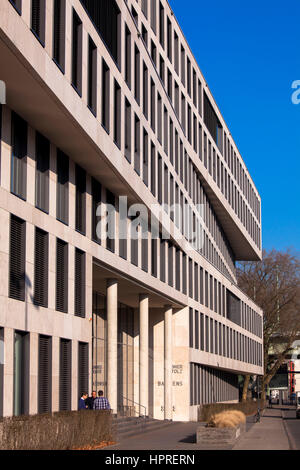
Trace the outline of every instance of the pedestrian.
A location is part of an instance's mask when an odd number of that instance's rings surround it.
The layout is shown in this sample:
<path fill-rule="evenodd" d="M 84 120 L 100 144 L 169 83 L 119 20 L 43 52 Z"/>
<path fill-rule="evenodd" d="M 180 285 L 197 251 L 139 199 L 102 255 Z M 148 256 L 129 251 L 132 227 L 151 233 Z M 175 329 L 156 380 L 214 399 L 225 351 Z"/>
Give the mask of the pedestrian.
<path fill-rule="evenodd" d="M 272 408 L 272 396 L 270 393 L 269 398 L 269 407 Z"/>
<path fill-rule="evenodd" d="M 88 407 L 88 409 L 93 410 L 93 405 L 96 398 L 96 391 L 92 391 L 92 395 L 86 399 L 86 403 Z"/>
<path fill-rule="evenodd" d="M 80 398 L 79 399 L 78 406 L 78 410 L 84 410 L 88 409 L 88 407 L 86 403 L 86 398 L 87 400 L 88 394 L 86 393 L 82 393 Z"/>
<path fill-rule="evenodd" d="M 101 390 L 99 391 L 98 392 L 98 397 L 94 400 L 93 409 L 96 410 L 110 410 L 111 408 L 108 400 L 104 395 L 102 390 Z"/>

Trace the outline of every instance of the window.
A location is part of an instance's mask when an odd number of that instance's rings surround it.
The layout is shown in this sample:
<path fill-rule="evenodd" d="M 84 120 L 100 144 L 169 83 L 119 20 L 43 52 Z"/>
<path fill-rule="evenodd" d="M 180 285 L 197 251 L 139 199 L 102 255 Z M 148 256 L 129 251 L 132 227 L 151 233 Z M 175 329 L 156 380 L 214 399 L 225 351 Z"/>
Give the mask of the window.
<path fill-rule="evenodd" d="M 158 266 L 157 265 L 158 256 L 157 250 L 158 252 L 157 245 L 158 241 L 156 238 L 152 238 L 151 241 L 151 272 L 152 276 L 157 277 L 157 270 Z"/>
<path fill-rule="evenodd" d="M 45 1 L 47 0 L 32 0 L 31 7 L 31 28 L 33 32 L 40 41 L 44 47 L 45 37 Z"/>
<path fill-rule="evenodd" d="M 48 140 L 40 134 L 38 132 L 36 135 L 36 207 L 47 213 L 49 212 L 49 172 L 50 150 L 50 144 Z"/>
<path fill-rule="evenodd" d="M 34 301 L 35 305 L 41 306 L 47 308 L 48 306 L 48 244 L 49 246 L 48 238 L 48 234 L 42 230 L 36 228 L 35 235 L 35 250 L 34 273 Z"/>
<path fill-rule="evenodd" d="M 238 325 L 241 325 L 241 314 L 240 299 L 239 299 L 231 292 L 227 289 L 227 318 Z"/>
<path fill-rule="evenodd" d="M 148 16 L 148 0 L 142 0 L 142 11 L 145 17 L 147 18 Z"/>
<path fill-rule="evenodd" d="M 22 0 L 9 0 L 10 2 L 21 16 L 22 13 Z"/>
<path fill-rule="evenodd" d="M 71 411 L 72 386 L 72 344 L 71 340 L 64 339 L 60 339 L 60 348 L 59 371 L 59 411 Z M 88 393 L 88 390 L 85 391 Z"/>
<path fill-rule="evenodd" d="M 149 174 L 149 161 L 148 163 L 149 158 L 148 153 L 149 151 L 148 146 L 149 148 L 148 139 L 148 135 L 146 131 L 144 129 L 143 136 L 143 181 L 147 187 L 148 185 L 148 181 L 149 177 L 148 172 Z"/>
<path fill-rule="evenodd" d="M 212 105 L 209 100 L 205 92 L 204 95 L 204 121 L 211 135 L 218 147 L 221 152 L 222 152 L 222 140 L 223 130 L 220 122 L 214 110 Z"/>
<path fill-rule="evenodd" d="M 82 89 L 82 28 L 82 22 L 77 14 L 73 8 L 73 16 L 72 39 L 72 84 L 78 93 L 81 95 Z"/>
<path fill-rule="evenodd" d="M 120 66 L 120 33 L 121 29 L 120 24 L 120 11 L 115 0 L 103 0 L 95 2 L 94 0 L 80 0 L 102 38 L 106 46 L 116 63 Z"/>
<path fill-rule="evenodd" d="M 164 9 L 160 1 L 159 6 L 159 40 L 163 48 L 164 48 L 164 41 L 165 27 L 164 20 L 165 22 L 164 13 Z"/>
<path fill-rule="evenodd" d="M 84 343 L 80 342 L 78 344 L 78 397 L 80 397 L 82 393 L 88 393 L 89 387 L 89 347 L 88 343 Z"/>
<path fill-rule="evenodd" d="M 95 45 L 90 36 L 89 35 L 88 46 L 88 107 L 95 116 L 97 112 L 97 49 Z"/>
<path fill-rule="evenodd" d="M 131 86 L 131 34 L 126 24 L 125 29 L 125 80 L 130 89 Z"/>
<path fill-rule="evenodd" d="M 131 112 L 131 106 L 128 100 L 125 97 L 125 156 L 127 160 L 131 163 Z"/>
<path fill-rule="evenodd" d="M 86 266 L 85 257 L 85 253 L 78 249 L 76 249 L 75 252 L 75 315 L 85 319 L 85 282 L 86 274 L 85 276 Z"/>
<path fill-rule="evenodd" d="M 12 115 L 12 135 L 11 139 L 12 147 L 11 170 L 11 192 L 17 196 L 25 200 L 26 198 L 27 159 L 27 123 L 21 118 L 13 112 Z"/>
<path fill-rule="evenodd" d="M 14 336 L 14 363 L 13 386 L 13 398 L 14 416 L 24 415 L 29 413 L 29 375 L 30 353 L 30 338 L 29 333 L 15 331 Z"/>
<path fill-rule="evenodd" d="M 116 203 L 114 194 L 107 190 L 106 193 L 106 204 L 110 206 L 110 210 L 113 211 L 109 214 L 110 224 L 110 232 L 107 237 L 106 242 L 106 248 L 114 253 L 115 249 L 115 234 L 116 230 L 115 219 L 116 212 L 115 205 Z"/>
<path fill-rule="evenodd" d="M 155 44 L 151 39 L 151 56 L 153 63 L 154 61 L 155 67 L 157 64 L 157 49 Z"/>
<path fill-rule="evenodd" d="M 110 118 L 109 108 L 110 106 L 110 72 L 108 67 L 105 61 L 103 59 L 102 66 L 102 125 L 109 134 L 110 128 L 109 122 Z"/>
<path fill-rule="evenodd" d="M 114 84 L 114 140 L 116 144 L 120 149 L 121 146 L 121 89 L 119 85 L 115 79 Z"/>
<path fill-rule="evenodd" d="M 151 191 L 154 196 L 156 196 L 156 153 L 155 146 L 151 141 Z"/>
<path fill-rule="evenodd" d="M 150 5 L 151 3 L 151 28 L 153 29 L 154 33 L 156 33 L 157 15 L 157 9 L 156 0 L 151 0 Z"/>
<path fill-rule="evenodd" d="M 174 262 L 174 250 L 173 246 L 169 241 L 168 246 L 168 283 L 170 287 L 173 287 L 173 282 L 174 282 L 173 278 L 174 278 L 173 272 Z"/>
<path fill-rule="evenodd" d="M 140 103 L 140 54 L 139 50 L 135 44 L 135 58 L 134 62 L 135 66 L 135 70 L 134 81 L 135 81 L 134 86 L 135 98 L 138 104 Z"/>
<path fill-rule="evenodd" d="M 63 72 L 65 67 L 65 11 L 66 9 L 65 0 L 54 0 L 54 4 L 53 33 L 53 58 L 55 62 L 60 68 Z"/>
<path fill-rule="evenodd" d="M 39 337 L 39 341 L 38 382 L 38 413 L 47 413 L 51 412 L 52 406 L 52 342 L 51 337 L 40 335 Z"/>
<path fill-rule="evenodd" d="M 140 121 L 136 115 L 134 120 L 135 124 L 134 131 L 134 168 L 137 174 L 140 175 Z"/>
<path fill-rule="evenodd" d="M 76 164 L 75 173 L 76 195 L 76 212 L 75 216 L 76 224 L 76 230 L 85 235 L 86 229 L 86 172 L 80 167 Z"/>
<path fill-rule="evenodd" d="M 68 244 L 60 239 L 57 239 L 56 258 L 56 310 L 64 313 L 68 313 Z"/>
<path fill-rule="evenodd" d="M 69 218 L 68 212 L 69 210 L 69 159 L 62 151 L 58 150 L 57 153 L 57 219 L 63 223 L 68 224 Z"/>
<path fill-rule="evenodd" d="M 102 189 L 101 185 L 98 181 L 93 178 L 92 179 L 92 240 L 98 243 L 101 243 L 101 238 L 98 237 L 98 235 L 101 235 L 100 225 L 101 219 L 101 215 L 97 216 L 97 212 L 100 205 L 101 207 L 101 193 Z"/>
<path fill-rule="evenodd" d="M 165 240 L 162 239 L 162 235 L 160 235 L 160 280 L 163 282 L 165 282 L 166 278 L 166 244 Z"/>
<path fill-rule="evenodd" d="M 172 27 L 171 22 L 169 18 L 167 18 L 167 51 L 168 57 L 171 63 L 172 63 Z"/>
<path fill-rule="evenodd" d="M 148 70 L 144 62 L 143 69 L 143 111 L 144 115 L 148 120 Z"/>
<path fill-rule="evenodd" d="M 16 300 L 25 301 L 25 261 L 26 227 L 26 222 L 12 215 L 10 223 L 10 250 L 9 257 L 10 255 L 9 264 L 9 297 Z"/>

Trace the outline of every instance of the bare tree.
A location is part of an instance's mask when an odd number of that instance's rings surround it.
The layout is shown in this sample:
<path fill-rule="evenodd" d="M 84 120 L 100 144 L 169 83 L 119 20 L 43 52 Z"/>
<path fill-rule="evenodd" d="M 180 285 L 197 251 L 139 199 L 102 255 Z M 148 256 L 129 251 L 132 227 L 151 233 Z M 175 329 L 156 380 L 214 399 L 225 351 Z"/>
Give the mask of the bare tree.
<path fill-rule="evenodd" d="M 262 398 L 265 399 L 265 390 L 270 381 L 286 358 L 286 356 L 291 349 L 293 343 L 300 333 L 300 261 L 298 256 L 294 254 L 289 250 L 282 252 L 272 250 L 271 252 L 263 251 L 263 257 L 262 262 L 244 262 L 240 263 L 237 269 L 238 284 L 241 288 L 264 312 L 263 325 L 264 353 L 264 374 L 262 382 Z M 248 380 L 247 375 L 245 378 L 245 389 Z M 273 351 L 272 356 L 269 351 Z"/>

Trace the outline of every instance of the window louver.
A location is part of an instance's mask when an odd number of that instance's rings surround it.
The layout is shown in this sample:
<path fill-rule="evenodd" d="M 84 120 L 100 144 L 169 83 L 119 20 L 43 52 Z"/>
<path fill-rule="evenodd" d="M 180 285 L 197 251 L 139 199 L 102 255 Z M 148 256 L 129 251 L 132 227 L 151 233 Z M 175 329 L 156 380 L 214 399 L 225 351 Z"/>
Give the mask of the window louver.
<path fill-rule="evenodd" d="M 50 337 L 40 335 L 39 340 L 39 359 L 38 382 L 38 409 L 39 413 L 46 413 L 51 412 L 52 388 L 52 342 Z"/>
<path fill-rule="evenodd" d="M 69 202 L 69 196 L 68 192 L 69 188 L 69 160 L 67 156 L 62 152 L 58 149 L 57 158 L 57 219 L 66 224 L 68 224 L 69 216 L 68 218 Z"/>
<path fill-rule="evenodd" d="M 80 397 L 82 393 L 88 393 L 89 389 L 88 385 L 89 383 L 89 366 L 88 368 L 89 360 L 88 356 L 89 352 L 89 345 L 86 343 L 80 343 L 79 341 L 78 356 L 78 396 Z"/>
<path fill-rule="evenodd" d="M 37 132 L 36 139 L 36 207 L 48 213 L 49 211 L 49 172 L 50 150 L 50 144 L 48 140 L 43 136 Z"/>
<path fill-rule="evenodd" d="M 32 0 L 31 22 L 31 26 L 32 30 L 34 33 L 38 38 L 43 45 L 44 45 L 45 37 L 45 0 Z"/>
<path fill-rule="evenodd" d="M 35 240 L 35 264 L 34 287 L 34 300 L 35 304 L 44 307 L 48 307 L 48 234 L 42 230 L 36 229 Z"/>
<path fill-rule="evenodd" d="M 76 228 L 80 233 L 85 234 L 86 230 L 86 173 L 83 169 L 76 165 Z"/>
<path fill-rule="evenodd" d="M 64 313 L 68 313 L 68 244 L 58 239 L 57 242 L 57 249 L 56 272 L 56 310 Z"/>
<path fill-rule="evenodd" d="M 53 57 L 55 61 L 64 72 L 65 62 L 65 4 L 65 0 L 54 0 L 54 27 L 53 34 L 54 38 L 53 45 Z"/>
<path fill-rule="evenodd" d="M 26 222 L 14 216 L 11 216 L 10 237 L 10 256 L 9 279 L 9 297 L 21 301 L 25 301 L 25 249 L 26 227 Z"/>
<path fill-rule="evenodd" d="M 100 244 L 101 243 L 101 239 L 97 237 L 97 226 L 101 219 L 101 217 L 96 215 L 98 207 L 101 205 L 101 184 L 97 181 L 98 180 L 92 179 L 92 239 L 98 243 Z"/>
<path fill-rule="evenodd" d="M 59 388 L 59 407 L 60 411 L 67 411 L 71 410 L 71 382 L 72 372 L 71 368 L 72 364 L 72 344 L 71 340 L 60 339 L 60 365 Z"/>
<path fill-rule="evenodd" d="M 15 113 L 12 113 L 12 157 L 11 166 L 12 164 L 11 173 L 12 180 L 11 183 L 11 192 L 22 199 L 26 199 L 26 179 L 27 171 L 26 167 L 27 159 L 26 157 L 27 153 L 27 123 Z"/>
<path fill-rule="evenodd" d="M 84 318 L 85 316 L 85 253 L 77 249 L 76 248 L 75 255 L 75 315 Z"/>

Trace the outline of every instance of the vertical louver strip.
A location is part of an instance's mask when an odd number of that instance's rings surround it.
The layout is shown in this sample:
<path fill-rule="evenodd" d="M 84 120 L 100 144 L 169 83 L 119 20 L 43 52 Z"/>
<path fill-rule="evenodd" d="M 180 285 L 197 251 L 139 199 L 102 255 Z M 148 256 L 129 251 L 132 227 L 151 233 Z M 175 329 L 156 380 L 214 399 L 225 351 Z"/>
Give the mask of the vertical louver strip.
<path fill-rule="evenodd" d="M 12 150 L 11 173 L 12 180 L 11 181 L 11 192 L 16 195 L 22 198 L 22 199 L 26 199 L 26 182 L 27 170 L 26 166 L 27 162 L 27 123 L 15 113 L 12 113 Z"/>
<path fill-rule="evenodd" d="M 60 342 L 60 361 L 59 384 L 59 407 L 60 411 L 67 411 L 71 410 L 71 393 L 72 361 L 72 344 L 71 340 L 61 339 Z"/>
<path fill-rule="evenodd" d="M 46 413 L 51 412 L 52 406 L 52 346 L 52 342 L 50 337 L 39 335 L 39 357 L 38 380 L 38 413 Z"/>
<path fill-rule="evenodd" d="M 53 30 L 53 58 L 57 65 L 64 71 L 65 65 L 65 11 L 66 9 L 65 0 L 54 0 L 54 16 L 53 21 L 54 25 Z"/>
<path fill-rule="evenodd" d="M 93 179 L 92 180 L 92 239 L 98 243 L 101 243 L 101 239 L 98 235 L 98 233 L 101 237 L 101 231 L 97 228 L 99 221 L 100 223 L 101 217 L 97 216 L 97 212 L 98 208 L 101 204 L 101 185 L 97 180 Z"/>
<path fill-rule="evenodd" d="M 76 164 L 76 177 L 75 175 L 76 183 L 76 230 L 85 235 L 86 229 L 86 172 Z"/>
<path fill-rule="evenodd" d="M 50 144 L 48 140 L 43 136 L 37 132 L 36 137 L 36 207 L 48 213 L 49 211 L 49 172 L 50 150 Z"/>
<path fill-rule="evenodd" d="M 31 26 L 32 30 L 37 37 L 44 46 L 45 36 L 45 0 L 32 0 L 31 21 Z"/>
<path fill-rule="evenodd" d="M 66 313 L 68 312 L 68 244 L 58 239 L 57 241 L 56 278 L 56 310 Z"/>
<path fill-rule="evenodd" d="M 77 249 L 76 248 L 75 255 L 75 315 L 84 318 L 85 316 L 85 253 Z"/>
<path fill-rule="evenodd" d="M 88 384 L 89 386 L 89 346 L 87 343 L 83 343 L 79 342 L 78 351 L 78 397 L 80 397 L 82 393 L 88 393 L 89 389 Z"/>
<path fill-rule="evenodd" d="M 36 305 L 41 306 L 47 308 L 48 306 L 48 234 L 40 229 L 36 229 L 35 238 L 35 256 L 34 279 L 34 301 Z"/>
<path fill-rule="evenodd" d="M 72 45 L 72 85 L 75 87 L 80 95 L 82 91 L 82 22 L 77 14 L 73 8 L 73 22 Z"/>
<path fill-rule="evenodd" d="M 66 224 L 68 224 L 69 216 L 68 212 L 69 210 L 69 160 L 67 156 L 62 152 L 58 149 L 57 156 L 57 219 Z"/>
<path fill-rule="evenodd" d="M 25 264 L 26 222 L 14 216 L 11 216 L 10 235 L 10 254 L 9 277 L 9 297 L 21 301 L 25 301 Z"/>

